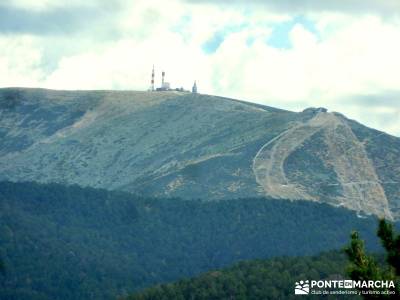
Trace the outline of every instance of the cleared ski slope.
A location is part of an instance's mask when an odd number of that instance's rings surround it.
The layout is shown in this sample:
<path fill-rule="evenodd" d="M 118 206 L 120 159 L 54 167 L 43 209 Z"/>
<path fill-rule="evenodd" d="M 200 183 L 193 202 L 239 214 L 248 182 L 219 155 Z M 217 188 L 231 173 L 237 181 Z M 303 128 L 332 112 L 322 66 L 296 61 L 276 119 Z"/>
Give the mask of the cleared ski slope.
<path fill-rule="evenodd" d="M 284 164 L 288 157 L 299 147 L 316 133 L 322 131 L 325 142 L 329 150 L 325 162 L 333 167 L 337 175 L 339 183 L 343 189 L 343 195 L 338 198 L 340 205 L 353 210 L 372 213 L 382 217 L 392 219 L 387 198 L 376 173 L 373 164 L 369 159 L 363 144 L 359 141 L 347 123 L 334 113 L 320 112 L 304 123 L 298 123 L 264 145 L 258 152 L 253 161 L 253 169 L 257 181 L 264 189 L 267 194 L 277 198 L 294 199 L 305 199 L 315 201 L 321 200 L 309 193 L 309 188 L 298 182 L 290 182 L 285 173 Z"/>

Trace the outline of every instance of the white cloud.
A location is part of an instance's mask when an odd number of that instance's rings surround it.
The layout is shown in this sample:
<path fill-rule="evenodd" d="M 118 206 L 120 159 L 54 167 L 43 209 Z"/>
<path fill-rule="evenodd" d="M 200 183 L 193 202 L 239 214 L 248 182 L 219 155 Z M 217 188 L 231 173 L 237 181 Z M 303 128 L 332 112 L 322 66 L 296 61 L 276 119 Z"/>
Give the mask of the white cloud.
<path fill-rule="evenodd" d="M 0 37 L 0 72 L 1 84 L 4 86 L 22 86 L 35 87 L 43 79 L 44 75 L 39 66 L 42 58 L 41 49 L 35 43 L 34 38 L 27 36 L 22 36 L 17 38 L 11 37 Z"/>
<path fill-rule="evenodd" d="M 278 49 L 266 44 L 275 23 L 289 20 L 294 17 L 286 13 L 268 12 L 262 9 L 255 11 L 224 6 L 183 4 L 178 1 L 171 1 L 167 4 L 156 1 L 138 1 L 119 12 L 116 22 L 116 36 L 111 40 L 96 39 L 100 28 L 107 28 L 107 22 L 93 29 L 87 28 L 80 34 L 69 40 L 65 48 L 69 52 L 63 52 L 61 45 L 67 41 L 59 38 L 56 44 L 60 52 L 51 73 L 42 69 L 49 58 L 43 55 L 51 50 L 56 37 L 4 36 L 0 38 L 0 85 L 5 86 L 38 86 L 62 89 L 148 89 L 151 67 L 154 63 L 158 72 L 162 69 L 167 72 L 167 79 L 175 87 L 190 87 L 196 78 L 201 92 L 239 98 L 289 109 L 301 110 L 308 106 L 325 106 L 330 109 L 339 111 L 368 125 L 400 135 L 400 119 L 396 121 L 399 109 L 387 104 L 375 112 L 373 108 L 364 109 L 363 103 L 352 104 L 341 101 L 353 95 L 379 94 L 389 90 L 399 90 L 400 80 L 398 73 L 400 69 L 400 21 L 394 17 L 384 21 L 381 17 L 369 14 L 354 16 L 350 14 L 315 12 L 305 16 L 314 23 L 318 36 L 303 24 L 297 23 L 288 34 L 293 48 Z M 215 53 L 207 54 L 202 51 L 202 45 L 214 36 L 215 32 L 224 32 L 226 36 Z M 53 0 L 32 1 L 14 0 L 14 4 L 37 9 L 47 9 L 61 3 Z M 391 116 L 390 121 L 383 116 Z"/>
<path fill-rule="evenodd" d="M 263 0 L 186 0 L 186 2 L 193 3 L 209 4 L 230 6 L 239 8 L 250 7 L 253 9 L 265 9 L 277 13 L 303 14 L 307 13 L 338 12 L 346 14 L 358 15 L 371 13 L 389 16 L 398 14 L 400 10 L 400 4 L 398 0 L 340 0 L 332 1 L 310 0 L 304 1 L 282 0 L 271 0 L 267 1 Z"/>
<path fill-rule="evenodd" d="M 9 0 L 8 6 L 9 5 L 19 8 L 30 10 L 38 10 L 36 11 L 45 10 L 59 8 L 70 6 L 89 7 L 93 7 L 97 6 L 101 3 L 102 5 L 107 4 L 107 1 L 100 2 L 97 0 L 87 0 L 83 1 L 79 0 L 70 0 L 66 1 L 54 0 Z M 116 2 L 115 0 L 111 2 Z"/>
<path fill-rule="evenodd" d="M 10 5 L 20 8 L 31 9 L 37 10 L 41 10 L 45 9 L 56 2 L 57 1 L 51 0 L 11 0 L 10 3 Z"/>

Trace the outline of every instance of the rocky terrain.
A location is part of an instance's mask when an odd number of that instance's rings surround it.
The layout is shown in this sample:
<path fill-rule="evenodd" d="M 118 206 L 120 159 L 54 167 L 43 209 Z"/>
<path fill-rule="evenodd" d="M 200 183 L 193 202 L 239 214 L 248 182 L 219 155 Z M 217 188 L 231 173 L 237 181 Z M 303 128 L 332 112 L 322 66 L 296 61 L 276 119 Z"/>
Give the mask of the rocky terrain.
<path fill-rule="evenodd" d="M 87 91 L 57 91 L 38 89 L 0 88 L 0 180 L 54 182 L 129 191 L 146 195 L 212 199 L 235 198 L 268 195 L 275 197 L 295 200 L 300 199 L 323 202 L 364 213 L 396 219 L 400 217 L 400 139 L 364 126 L 337 113 L 328 112 L 322 108 L 310 108 L 298 113 L 220 97 L 179 92 Z"/>

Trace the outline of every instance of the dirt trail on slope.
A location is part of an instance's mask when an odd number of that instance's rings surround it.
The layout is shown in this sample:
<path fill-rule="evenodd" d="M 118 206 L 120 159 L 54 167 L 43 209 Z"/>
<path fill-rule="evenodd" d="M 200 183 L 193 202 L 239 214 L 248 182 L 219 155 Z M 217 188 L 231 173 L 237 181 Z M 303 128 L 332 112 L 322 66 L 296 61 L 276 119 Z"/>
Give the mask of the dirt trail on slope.
<path fill-rule="evenodd" d="M 268 195 L 276 198 L 293 199 L 302 199 L 314 201 L 319 201 L 319 199 L 307 192 L 307 187 L 298 182 L 290 182 L 286 176 L 284 169 L 284 164 L 287 158 L 299 147 L 316 133 L 322 131 L 324 141 L 328 148 L 328 156 L 324 163 L 332 166 L 337 175 L 338 180 L 343 190 L 343 194 L 336 198 L 340 204 L 347 208 L 392 219 L 385 194 L 378 177 L 362 143 L 356 137 L 349 126 L 335 114 L 323 112 L 319 112 L 311 119 L 303 123 L 299 123 L 288 129 L 266 144 L 259 150 L 253 161 L 253 170 L 257 181 Z"/>

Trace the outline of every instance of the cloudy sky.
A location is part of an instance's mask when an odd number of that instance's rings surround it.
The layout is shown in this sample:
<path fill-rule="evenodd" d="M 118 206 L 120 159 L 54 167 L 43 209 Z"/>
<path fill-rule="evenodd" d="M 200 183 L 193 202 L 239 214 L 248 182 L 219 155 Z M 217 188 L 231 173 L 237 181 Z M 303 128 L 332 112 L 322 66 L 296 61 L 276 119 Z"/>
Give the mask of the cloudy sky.
<path fill-rule="evenodd" d="M 322 106 L 334 111 L 338 111 L 369 126 L 400 136 L 400 0 L 340 0 L 332 1 L 310 0 L 299 1 L 289 0 L 254 1 L 216 0 L 171 0 L 167 1 L 137 0 L 133 1 L 111 0 L 9 0 L 0 4 L 0 87 L 16 86 L 39 87 L 59 89 L 127 89 L 144 90 L 149 87 L 152 64 L 156 68 L 158 84 L 161 70 L 165 70 L 167 79 L 173 87 L 190 88 L 196 78 L 200 93 L 220 95 L 298 111 L 311 106 Z"/>

